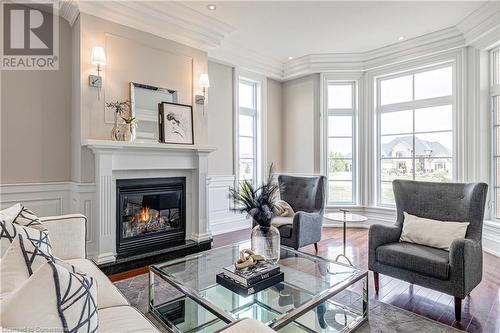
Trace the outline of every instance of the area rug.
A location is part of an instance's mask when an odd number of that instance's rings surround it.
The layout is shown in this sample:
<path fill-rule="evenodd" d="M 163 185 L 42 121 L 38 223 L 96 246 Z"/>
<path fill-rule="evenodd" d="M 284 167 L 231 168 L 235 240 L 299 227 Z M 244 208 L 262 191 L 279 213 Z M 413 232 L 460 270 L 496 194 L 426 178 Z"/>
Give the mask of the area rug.
<path fill-rule="evenodd" d="M 410 333 L 419 332 L 445 333 L 450 332 L 463 332 L 454 328 L 426 318 L 410 312 L 376 300 L 371 299 L 369 306 L 369 321 L 359 328 L 356 332 L 365 333 L 406 332 Z M 113 283 L 120 290 L 133 306 L 143 313 L 163 332 L 167 332 L 148 312 L 148 274 L 143 274 Z"/>

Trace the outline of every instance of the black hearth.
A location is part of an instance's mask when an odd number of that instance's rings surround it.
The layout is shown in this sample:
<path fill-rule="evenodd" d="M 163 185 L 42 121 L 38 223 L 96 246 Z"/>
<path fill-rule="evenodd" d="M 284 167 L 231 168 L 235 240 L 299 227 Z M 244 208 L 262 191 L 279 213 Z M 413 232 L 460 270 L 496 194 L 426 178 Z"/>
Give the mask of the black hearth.
<path fill-rule="evenodd" d="M 178 245 L 185 241 L 186 227 L 186 179 L 182 177 L 175 177 L 171 178 L 156 178 L 116 180 L 117 192 L 117 242 L 116 247 L 118 259 L 127 257 L 140 255 Z"/>

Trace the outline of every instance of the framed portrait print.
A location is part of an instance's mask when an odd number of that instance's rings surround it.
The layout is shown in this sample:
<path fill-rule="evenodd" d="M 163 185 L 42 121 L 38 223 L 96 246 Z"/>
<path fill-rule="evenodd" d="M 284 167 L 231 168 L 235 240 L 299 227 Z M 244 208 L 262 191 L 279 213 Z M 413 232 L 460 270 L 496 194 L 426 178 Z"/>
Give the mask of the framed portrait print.
<path fill-rule="evenodd" d="M 159 132 L 160 142 L 174 144 L 194 144 L 193 121 L 193 114 L 192 107 L 193 106 L 169 102 L 161 102 L 159 105 Z"/>

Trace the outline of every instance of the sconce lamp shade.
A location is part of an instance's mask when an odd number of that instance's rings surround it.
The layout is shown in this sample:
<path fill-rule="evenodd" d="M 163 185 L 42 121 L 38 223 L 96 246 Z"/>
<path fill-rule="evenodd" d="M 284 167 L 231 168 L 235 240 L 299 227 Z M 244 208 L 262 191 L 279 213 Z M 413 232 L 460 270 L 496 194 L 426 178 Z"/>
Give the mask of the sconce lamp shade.
<path fill-rule="evenodd" d="M 209 80 L 208 74 L 200 74 L 199 81 L 199 86 L 202 88 L 209 88 L 210 85 Z"/>
<path fill-rule="evenodd" d="M 106 65 L 106 61 L 105 52 L 103 48 L 101 47 L 93 47 L 92 49 L 91 56 L 91 60 L 92 64 L 97 65 Z"/>

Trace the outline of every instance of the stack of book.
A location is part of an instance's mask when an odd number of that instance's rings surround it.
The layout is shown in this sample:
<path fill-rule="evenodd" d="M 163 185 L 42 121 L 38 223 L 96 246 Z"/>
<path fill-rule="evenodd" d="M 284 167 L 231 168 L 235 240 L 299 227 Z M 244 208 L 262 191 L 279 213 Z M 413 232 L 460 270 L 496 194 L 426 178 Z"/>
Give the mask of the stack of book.
<path fill-rule="evenodd" d="M 223 272 L 216 276 L 216 282 L 228 289 L 240 295 L 245 296 L 251 295 L 272 286 L 276 285 L 284 280 L 284 274 L 280 270 L 279 266 L 266 262 L 258 262 L 257 264 L 249 267 L 237 270 L 234 265 L 224 267 Z"/>

